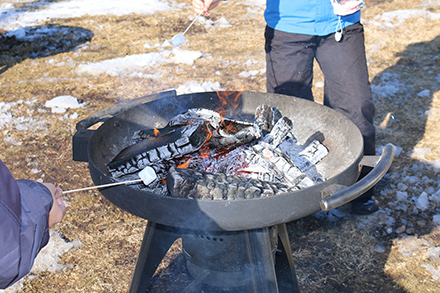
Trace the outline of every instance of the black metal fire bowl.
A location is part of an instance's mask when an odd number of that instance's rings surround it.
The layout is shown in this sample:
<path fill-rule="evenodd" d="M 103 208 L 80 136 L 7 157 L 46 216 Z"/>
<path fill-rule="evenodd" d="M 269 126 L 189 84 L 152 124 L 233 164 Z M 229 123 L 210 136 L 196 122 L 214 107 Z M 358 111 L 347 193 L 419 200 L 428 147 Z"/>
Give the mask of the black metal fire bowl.
<path fill-rule="evenodd" d="M 372 187 L 386 174 L 393 160 L 394 150 L 390 145 L 385 146 L 381 156 L 363 156 L 363 139 L 357 127 L 346 117 L 334 110 L 313 102 L 285 95 L 251 92 L 212 92 L 177 95 L 172 91 L 144 97 L 119 104 L 99 112 L 79 122 L 73 143 L 75 160 L 88 161 L 92 179 L 96 186 L 117 181 L 109 175 L 106 164 L 112 160 L 118 152 L 132 143 L 133 132 L 143 129 L 164 127 L 171 118 L 192 108 L 204 108 L 217 111 L 222 110 L 223 116 L 252 122 L 255 110 L 259 104 L 266 104 L 277 109 L 292 120 L 294 125 L 293 132 L 300 144 L 319 131 L 324 137 L 323 143 L 329 150 L 329 155 L 315 166 L 328 180 L 311 187 L 294 192 L 256 199 L 224 200 L 209 200 L 176 198 L 145 191 L 133 186 L 118 186 L 99 190 L 109 201 L 128 212 L 159 224 L 178 228 L 208 231 L 237 231 L 263 228 L 300 219 L 321 210 L 327 211 L 349 202 L 362 194 Z M 373 166 L 374 170 L 361 180 L 357 181 L 362 165 Z M 96 130 L 87 129 L 100 121 L 106 121 Z"/>

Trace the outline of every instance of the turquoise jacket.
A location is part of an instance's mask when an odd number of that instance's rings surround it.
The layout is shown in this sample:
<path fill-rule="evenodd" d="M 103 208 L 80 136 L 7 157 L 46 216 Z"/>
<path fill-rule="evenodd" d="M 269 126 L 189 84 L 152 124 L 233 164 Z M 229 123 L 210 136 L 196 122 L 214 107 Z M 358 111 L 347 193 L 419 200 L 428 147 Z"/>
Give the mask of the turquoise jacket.
<path fill-rule="evenodd" d="M 320 36 L 324 36 L 336 32 L 336 28 L 338 24 L 338 16 L 334 14 L 332 5 L 330 0 L 267 0 L 265 13 L 264 14 L 267 25 L 274 29 L 285 32 Z M 361 14 L 360 10 L 353 14 L 345 16 L 341 16 L 341 24 L 342 28 L 349 26 L 360 21 Z"/>

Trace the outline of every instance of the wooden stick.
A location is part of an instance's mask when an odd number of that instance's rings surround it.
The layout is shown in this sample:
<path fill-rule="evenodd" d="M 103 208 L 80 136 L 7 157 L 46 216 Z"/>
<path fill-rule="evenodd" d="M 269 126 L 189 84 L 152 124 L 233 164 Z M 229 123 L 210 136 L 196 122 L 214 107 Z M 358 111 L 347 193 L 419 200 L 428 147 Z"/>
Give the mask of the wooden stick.
<path fill-rule="evenodd" d="M 83 191 L 100 188 L 110 187 L 115 186 L 122 185 L 130 183 L 134 183 L 143 181 L 143 179 L 134 179 L 136 180 L 132 180 L 120 182 L 111 183 L 102 185 L 94 186 L 83 188 L 75 189 L 61 192 L 63 193 L 61 194 L 67 194 L 79 191 Z"/>

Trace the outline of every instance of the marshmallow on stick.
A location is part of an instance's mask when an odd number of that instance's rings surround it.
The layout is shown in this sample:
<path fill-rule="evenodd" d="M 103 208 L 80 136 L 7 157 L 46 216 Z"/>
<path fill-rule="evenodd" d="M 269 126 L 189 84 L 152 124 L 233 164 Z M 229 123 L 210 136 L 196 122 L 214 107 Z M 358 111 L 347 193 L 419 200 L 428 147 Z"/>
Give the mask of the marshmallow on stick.
<path fill-rule="evenodd" d="M 93 189 L 109 187 L 127 184 L 132 183 L 142 182 L 146 185 L 152 184 L 151 183 L 155 180 L 156 180 L 157 176 L 153 168 L 148 166 L 142 170 L 138 173 L 139 179 L 125 181 L 112 183 L 101 185 L 83 188 L 65 191 L 63 191 L 63 194 L 73 193 L 73 192 L 90 190 Z"/>

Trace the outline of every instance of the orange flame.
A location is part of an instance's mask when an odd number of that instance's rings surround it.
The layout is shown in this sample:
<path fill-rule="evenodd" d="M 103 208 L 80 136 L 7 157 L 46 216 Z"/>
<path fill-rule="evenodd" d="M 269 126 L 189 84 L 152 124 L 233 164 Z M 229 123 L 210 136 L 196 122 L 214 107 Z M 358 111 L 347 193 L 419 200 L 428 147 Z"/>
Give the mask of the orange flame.
<path fill-rule="evenodd" d="M 209 128 L 209 123 L 207 123 L 207 131 L 209 134 L 209 135 L 205 142 L 211 139 L 211 138 L 213 134 L 213 133 Z"/>
<path fill-rule="evenodd" d="M 199 156 L 201 158 L 208 159 L 210 157 L 209 148 L 207 145 L 204 145 L 200 148 L 199 153 L 200 153 Z"/>
<path fill-rule="evenodd" d="M 154 136 L 157 137 L 160 132 L 158 129 L 154 128 Z"/>
<path fill-rule="evenodd" d="M 191 159 L 188 159 L 187 161 L 177 166 L 177 168 L 181 168 L 183 169 L 187 168 L 191 161 Z"/>
<path fill-rule="evenodd" d="M 224 107 L 228 105 L 234 110 L 236 110 L 240 103 L 239 98 L 243 92 L 239 91 L 217 91 L 217 94 L 222 103 L 222 107 Z"/>

